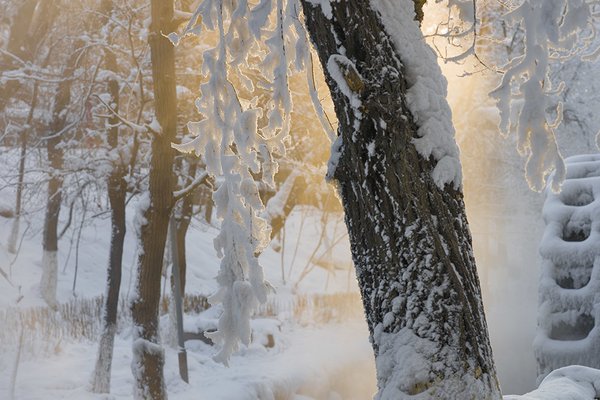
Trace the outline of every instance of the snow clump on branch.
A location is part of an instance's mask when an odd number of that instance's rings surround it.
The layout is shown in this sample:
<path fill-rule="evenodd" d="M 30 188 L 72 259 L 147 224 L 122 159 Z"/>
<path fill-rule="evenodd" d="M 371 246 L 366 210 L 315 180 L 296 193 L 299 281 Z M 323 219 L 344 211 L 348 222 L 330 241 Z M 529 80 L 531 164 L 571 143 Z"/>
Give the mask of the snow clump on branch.
<path fill-rule="evenodd" d="M 552 190 L 558 191 L 565 177 L 565 166 L 557 147 L 554 130 L 562 121 L 562 105 L 552 101 L 553 96 L 562 90 L 563 84 L 554 86 L 548 75 L 550 59 L 559 59 L 583 52 L 589 45 L 592 36 L 583 38 L 582 31 L 590 24 L 592 15 L 589 2 L 584 0 L 525 0 L 522 4 L 507 14 L 505 18 L 522 26 L 524 33 L 524 54 L 516 57 L 507 64 L 501 84 L 490 94 L 496 99 L 501 117 L 500 128 L 505 134 L 514 128 L 518 136 L 517 146 L 520 153 L 527 156 L 526 169 L 526 177 L 531 188 L 538 191 L 545 187 L 545 181 L 555 169 L 551 179 Z M 557 115 L 555 122 L 548 122 L 546 113 L 551 108 Z"/>
<path fill-rule="evenodd" d="M 217 216 L 221 221 L 221 231 L 214 241 L 215 248 L 222 261 L 217 278 L 219 289 L 209 300 L 213 304 L 222 303 L 223 311 L 218 323 L 218 329 L 210 338 L 223 346 L 214 359 L 226 364 L 240 341 L 247 345 L 250 340 L 250 317 L 259 303 L 265 302 L 270 288 L 257 257 L 270 242 L 270 227 L 263 217 L 264 206 L 259 195 L 259 188 L 253 176 L 262 172 L 263 183 L 274 186 L 274 176 L 278 169 L 275 155 L 285 155 L 284 140 L 289 133 L 292 102 L 288 82 L 288 72 L 293 68 L 299 70 L 303 68 L 309 56 L 306 34 L 298 16 L 300 7 L 297 0 L 262 0 L 253 6 L 246 0 L 204 0 L 199 5 L 182 34 L 172 33 L 167 35 L 175 45 L 186 35 L 199 34 L 202 27 L 218 34 L 218 41 L 215 47 L 204 50 L 202 72 L 209 79 L 200 86 L 201 95 L 196 101 L 196 106 L 203 120 L 188 123 L 189 132 L 195 137 L 190 142 L 173 146 L 179 151 L 203 154 L 209 174 L 224 176 L 224 180 L 213 196 L 216 206 Z M 269 93 L 268 103 L 261 108 L 257 105 L 258 97 L 243 99 L 242 90 L 256 95 L 254 84 L 249 73 L 259 71 L 265 79 L 260 81 L 261 87 Z M 233 75 L 241 84 L 241 89 L 231 84 Z M 262 110 L 266 110 L 267 122 L 261 126 Z"/>

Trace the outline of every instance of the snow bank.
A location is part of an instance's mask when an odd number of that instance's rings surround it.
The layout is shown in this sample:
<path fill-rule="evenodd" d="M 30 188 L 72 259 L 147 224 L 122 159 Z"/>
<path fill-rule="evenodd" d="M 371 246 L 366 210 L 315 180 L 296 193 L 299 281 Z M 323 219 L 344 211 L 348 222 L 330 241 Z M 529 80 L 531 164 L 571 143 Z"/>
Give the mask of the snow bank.
<path fill-rule="evenodd" d="M 276 348 L 268 349 L 257 343 L 232 356 L 231 367 L 227 368 L 211 359 L 213 348 L 199 341 L 187 342 L 190 383 L 186 384 L 179 378 L 177 353 L 176 349 L 165 348 L 165 380 L 170 398 L 180 400 L 254 400 L 293 399 L 316 400 L 364 400 L 372 397 L 375 390 L 375 375 L 371 347 L 368 341 L 368 333 L 364 322 L 351 321 L 343 324 L 334 324 L 316 328 L 302 328 L 292 325 L 283 326 Z M 131 398 L 132 377 L 129 367 L 131 360 L 130 339 L 122 336 L 116 336 L 110 395 L 97 395 L 86 390 L 89 371 L 93 368 L 95 354 L 90 350 L 90 343 L 62 343 L 59 351 L 49 358 L 31 359 L 24 360 L 20 365 L 16 388 L 16 397 L 20 400 L 49 399 L 82 400 L 95 400 L 104 399 L 123 400 Z M 0 360 L 0 399 L 6 399 L 13 354 L 7 354 L 7 362 Z M 267 332 L 272 328 L 260 324 Z"/>
<path fill-rule="evenodd" d="M 600 394 L 600 371 L 596 369 L 575 365 L 556 370 L 549 374 L 542 382 L 539 388 L 522 396 L 504 396 L 504 400 L 592 400 L 597 399 Z"/>

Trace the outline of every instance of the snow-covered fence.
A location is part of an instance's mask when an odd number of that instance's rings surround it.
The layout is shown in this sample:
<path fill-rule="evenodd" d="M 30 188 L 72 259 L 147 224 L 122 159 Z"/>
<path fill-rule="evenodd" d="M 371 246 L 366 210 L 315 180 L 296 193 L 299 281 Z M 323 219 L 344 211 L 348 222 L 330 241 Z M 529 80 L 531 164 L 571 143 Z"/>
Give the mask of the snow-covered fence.
<path fill-rule="evenodd" d="M 538 331 L 534 345 L 534 349 L 538 365 L 538 383 L 553 370 L 570 365 L 582 365 L 596 368 L 600 368 L 600 263 L 600 154 L 570 157 L 566 160 L 567 170 L 566 179 L 559 194 L 548 190 L 543 212 L 546 228 L 540 247 L 540 253 L 543 258 L 539 290 L 539 308 Z"/>

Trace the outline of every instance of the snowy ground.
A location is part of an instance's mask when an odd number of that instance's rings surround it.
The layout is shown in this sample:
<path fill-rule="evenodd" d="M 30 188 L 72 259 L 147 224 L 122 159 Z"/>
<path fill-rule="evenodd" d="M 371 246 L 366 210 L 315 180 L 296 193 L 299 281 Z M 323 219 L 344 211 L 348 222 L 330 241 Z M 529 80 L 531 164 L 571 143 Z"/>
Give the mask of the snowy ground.
<path fill-rule="evenodd" d="M 331 213 L 323 225 L 322 214 L 311 208 L 295 209 L 286 226 L 283 255 L 269 247 L 261 257 L 267 278 L 278 290 L 269 301 L 280 307 L 278 321 L 256 324 L 255 342 L 235 355 L 227 368 L 211 360 L 216 348 L 199 341 L 187 341 L 190 385 L 183 383 L 178 376 L 176 351 L 166 345 L 165 375 L 171 399 L 311 399 L 322 400 L 371 398 L 375 390 L 374 365 L 365 322 L 359 307 L 349 320 L 328 323 L 311 321 L 312 315 L 308 310 L 300 322 L 293 320 L 293 301 L 302 295 L 357 292 L 356 282 L 351 268 L 348 245 L 341 213 Z M 15 399 L 131 399 L 132 384 L 130 331 L 125 327 L 117 336 L 115 344 L 111 396 L 93 395 L 86 390 L 95 361 L 97 344 L 92 341 L 37 332 L 26 332 L 20 359 L 16 368 L 19 328 L 5 323 L 0 329 L 6 340 L 0 346 L 0 399 L 10 399 L 11 377 L 16 370 Z M 63 302 L 94 298 L 104 292 L 109 236 L 109 220 L 106 215 L 84 223 L 77 250 L 80 214 L 76 213 L 72 228 L 59 243 L 58 301 Z M 22 224 L 23 238 L 18 256 L 7 253 L 6 242 L 13 219 L 0 217 L 0 268 L 9 275 L 10 282 L 0 276 L 0 311 L 17 308 L 23 310 L 45 306 L 39 295 L 39 281 L 41 274 L 41 206 L 38 211 L 30 214 Z M 187 237 L 188 259 L 187 293 L 209 295 L 216 289 L 215 278 L 219 263 L 211 242 L 217 232 L 217 228 L 196 219 Z M 133 216 L 137 205 L 134 199 L 128 207 L 128 220 L 121 294 L 128 299 L 132 296 L 135 260 L 137 251 Z M 275 337 L 275 347 L 267 349 L 261 343 L 260 331 L 266 327 Z M 10 208 L 15 194 L 5 188 L 0 193 L 0 208 Z M 186 327 L 197 325 L 198 316 L 186 316 Z M 42 191 L 31 199 L 31 208 L 44 197 Z M 335 265 L 337 269 L 329 270 L 314 264 Z M 61 213 L 63 225 L 68 213 L 64 208 Z"/>
<path fill-rule="evenodd" d="M 280 307 L 277 320 L 255 323 L 256 334 L 255 342 L 235 355 L 228 368 L 211 361 L 216 349 L 199 341 L 187 341 L 190 377 L 190 384 L 183 383 L 178 376 L 176 351 L 167 345 L 165 372 L 169 395 L 173 399 L 229 399 L 362 400 L 372 398 L 375 391 L 375 372 L 366 326 L 359 306 L 345 319 L 328 323 L 307 311 L 300 320 L 293 318 L 293 304 L 299 297 L 314 294 L 357 293 L 356 281 L 350 266 L 350 253 L 341 214 L 329 214 L 323 234 L 323 214 L 311 208 L 302 207 L 295 210 L 286 225 L 283 255 L 269 247 L 261 257 L 267 278 L 278 290 L 269 300 Z M 0 327 L 0 337 L 9 338 L 0 344 L 0 399 L 10 399 L 12 374 L 16 371 L 15 399 L 129 399 L 132 388 L 130 331 L 125 326 L 116 337 L 111 395 L 89 394 L 87 387 L 96 356 L 97 343 L 92 340 L 50 334 L 46 332 L 26 332 L 20 360 L 16 369 L 19 329 L 4 322 Z M 498 269 L 495 262 L 487 266 L 485 286 L 492 290 L 487 293 L 487 312 L 501 383 L 509 393 L 522 393 L 533 389 L 535 374 L 529 338 L 536 321 L 529 317 L 535 310 L 535 275 L 522 266 L 524 250 L 514 243 L 514 251 L 509 254 L 508 269 Z M 72 228 L 60 241 L 58 299 L 62 302 L 93 298 L 103 294 L 108 253 L 109 225 L 108 215 L 95 218 L 83 225 L 77 251 L 77 242 L 81 215 L 76 213 Z M 6 242 L 13 220 L 0 217 L 0 268 L 10 276 L 10 283 L 0 276 L 0 313 L 10 309 L 26 310 L 43 306 L 38 287 L 41 270 L 41 228 L 44 188 L 31 198 L 30 209 L 36 209 L 22 224 L 23 238 L 18 256 L 7 253 Z M 211 241 L 217 233 L 217 227 L 195 220 L 187 237 L 188 259 L 188 293 L 208 295 L 214 291 L 218 262 Z M 137 206 L 134 199 L 128 207 L 128 222 L 121 293 L 126 300 L 131 297 L 137 248 L 133 218 Z M 6 189 L 0 190 L 0 208 L 10 208 L 15 194 Z M 263 346 L 265 326 L 275 336 L 275 347 L 267 349 Z M 530 248 L 538 247 L 535 241 L 515 236 L 514 240 Z M 198 316 L 187 315 L 186 328 L 200 324 Z M 525 259 L 528 267 L 535 268 L 535 260 Z M 63 208 L 61 226 L 68 214 Z M 334 265 L 339 269 L 329 270 L 322 267 Z M 513 314 L 515 308 L 528 311 Z M 544 398 L 532 393 L 530 399 Z M 528 295 L 527 304 L 518 304 Z M 77 264 L 77 279 L 73 289 Z M 4 164 L 0 170 L 11 166 Z"/>
<path fill-rule="evenodd" d="M 169 348 L 166 353 L 165 377 L 171 399 L 211 399 L 234 400 L 277 399 L 362 400 L 371 398 L 375 390 L 374 373 L 370 344 L 366 338 L 366 326 L 360 322 L 352 322 L 343 325 L 333 324 L 320 327 L 307 327 L 285 326 L 276 347 L 268 350 L 256 343 L 233 357 L 228 368 L 211 360 L 213 348 L 199 341 L 188 341 L 189 385 L 179 379 L 177 368 L 177 353 Z M 85 389 L 95 360 L 95 347 L 94 343 L 71 342 L 61 345 L 57 353 L 42 358 L 26 360 L 20 364 L 15 393 L 17 399 L 29 400 L 40 399 L 130 399 L 133 382 L 130 368 L 131 356 L 131 343 L 128 337 L 121 335 L 116 339 L 111 395 L 93 395 Z M 0 398 L 8 399 L 8 381 L 13 357 L 4 357 L 0 372 Z"/>

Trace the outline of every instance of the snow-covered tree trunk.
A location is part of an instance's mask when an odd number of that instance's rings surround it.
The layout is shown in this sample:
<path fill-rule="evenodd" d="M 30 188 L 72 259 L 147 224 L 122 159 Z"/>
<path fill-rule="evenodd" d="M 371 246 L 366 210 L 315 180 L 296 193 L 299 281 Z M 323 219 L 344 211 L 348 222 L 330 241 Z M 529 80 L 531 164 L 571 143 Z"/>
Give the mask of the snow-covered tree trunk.
<path fill-rule="evenodd" d="M 58 229 L 59 215 L 62 202 L 64 151 L 62 139 L 68 129 L 67 122 L 67 109 L 71 101 L 71 90 L 76 63 L 80 55 L 79 51 L 75 50 L 70 55 L 63 73 L 64 80 L 58 83 L 52 111 L 52 121 L 45 137 L 47 155 L 49 166 L 49 175 L 46 210 L 43 232 L 43 242 L 42 275 L 40 283 L 40 291 L 43 298 L 50 307 L 56 307 L 56 299 L 58 264 Z M 80 46 L 82 42 L 77 42 L 75 48 Z"/>
<path fill-rule="evenodd" d="M 395 400 L 409 398 L 432 399 L 497 399 L 501 397 L 492 356 L 460 184 L 456 167 L 446 155 L 457 156 L 449 142 L 435 142 L 444 128 L 435 118 L 446 113 L 445 86 L 436 84 L 444 81 L 433 57 L 423 52 L 424 43 L 414 19 L 414 6 L 411 0 L 349 0 L 341 2 L 319 2 L 303 0 L 307 27 L 324 69 L 339 121 L 338 139 L 334 145 L 329 175 L 337 181 L 346 216 L 354 261 L 376 360 L 379 390 L 376 399 Z M 429 122 L 431 133 L 423 130 Z M 427 153 L 422 145 L 433 147 Z M 434 92 L 426 92 L 431 85 Z"/>
<path fill-rule="evenodd" d="M 141 229 L 141 249 L 138 261 L 136 298 L 132 305 L 134 333 L 132 371 L 134 375 L 134 398 L 159 400 L 167 398 L 163 374 L 164 352 L 159 343 L 159 321 L 158 317 L 162 266 L 169 219 L 173 203 L 174 176 L 172 170 L 174 150 L 170 147 L 176 136 L 177 113 L 174 46 L 162 33 L 173 31 L 173 0 L 151 0 L 151 21 L 149 37 L 154 88 L 154 106 L 158 124 L 153 124 L 149 181 L 148 203 L 143 215 L 145 222 Z"/>
<path fill-rule="evenodd" d="M 115 115 L 107 121 L 109 126 L 107 139 L 108 149 L 112 163 L 112 169 L 108 178 L 107 187 L 111 210 L 111 237 L 107 275 L 106 291 L 104 300 L 103 329 L 100 339 L 94 373 L 92 379 L 91 388 L 94 393 L 110 393 L 111 373 L 114 341 L 117 325 L 117 316 L 122 269 L 122 261 L 125 235 L 126 231 L 126 201 L 127 185 L 125 180 L 126 170 L 124 163 L 119 156 L 119 120 Z M 119 112 L 119 83 L 114 74 L 108 82 L 109 103 L 115 112 Z M 104 58 L 106 70 L 116 73 L 118 68 L 115 52 L 105 49 Z M 107 17 L 104 22 L 108 24 L 108 16 L 112 14 L 113 0 L 103 0 L 101 10 Z"/>

